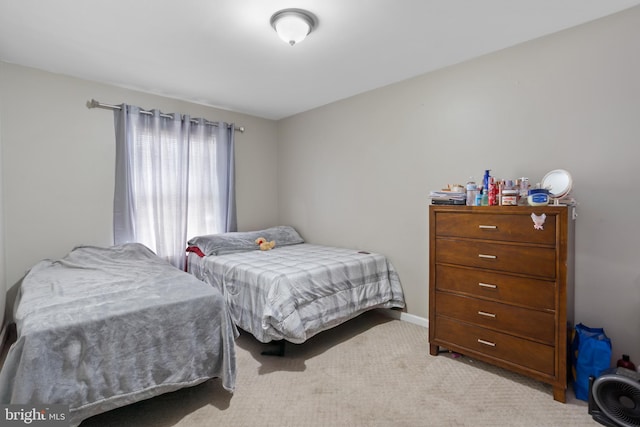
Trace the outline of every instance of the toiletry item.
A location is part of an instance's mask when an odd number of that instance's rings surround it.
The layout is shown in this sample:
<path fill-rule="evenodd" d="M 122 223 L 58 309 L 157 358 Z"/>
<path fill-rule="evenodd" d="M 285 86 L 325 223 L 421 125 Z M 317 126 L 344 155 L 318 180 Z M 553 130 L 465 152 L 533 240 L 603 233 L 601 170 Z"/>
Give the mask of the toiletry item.
<path fill-rule="evenodd" d="M 629 355 L 623 354 L 621 360 L 620 358 L 617 362 L 617 367 L 621 367 L 626 368 L 631 370 L 635 370 L 636 368 L 634 363 L 630 361 L 630 359 Z"/>
<path fill-rule="evenodd" d="M 530 188 L 529 184 L 529 180 L 527 177 L 523 177 L 519 179 L 519 187 L 520 191 L 519 196 L 519 204 L 522 205 L 527 205 L 528 199 L 528 191 Z"/>
<path fill-rule="evenodd" d="M 507 179 L 500 182 L 500 186 L 498 196 L 499 205 L 512 206 L 517 204 L 517 195 L 519 194 L 519 190 L 514 190 L 513 184 L 512 180 Z"/>
<path fill-rule="evenodd" d="M 466 205 L 469 206 L 474 206 L 475 204 L 476 199 L 477 187 L 476 183 L 474 182 L 472 178 L 470 178 L 470 180 L 466 185 Z"/>
<path fill-rule="evenodd" d="M 549 201 L 549 194 L 547 189 L 542 189 L 538 188 L 536 189 L 529 189 L 528 194 L 527 201 L 530 206 L 543 206 L 548 205 Z"/>
<path fill-rule="evenodd" d="M 483 179 L 483 184 L 482 188 L 484 189 L 488 189 L 489 188 L 490 172 L 492 170 L 485 170 L 485 173 Z"/>
<path fill-rule="evenodd" d="M 497 193 L 497 188 L 494 177 L 489 177 L 488 198 L 488 205 L 491 206 L 497 205 L 497 201 L 496 197 Z"/>
<path fill-rule="evenodd" d="M 488 190 L 485 188 L 483 188 L 482 193 L 481 205 L 483 206 L 487 206 L 489 205 L 488 196 Z"/>
<path fill-rule="evenodd" d="M 519 190 L 511 189 L 506 189 L 502 191 L 501 201 L 501 205 L 504 206 L 516 206 L 518 203 L 518 198 Z"/>
<path fill-rule="evenodd" d="M 475 199 L 474 206 L 481 206 L 482 204 L 482 187 L 478 187 L 475 192 Z"/>

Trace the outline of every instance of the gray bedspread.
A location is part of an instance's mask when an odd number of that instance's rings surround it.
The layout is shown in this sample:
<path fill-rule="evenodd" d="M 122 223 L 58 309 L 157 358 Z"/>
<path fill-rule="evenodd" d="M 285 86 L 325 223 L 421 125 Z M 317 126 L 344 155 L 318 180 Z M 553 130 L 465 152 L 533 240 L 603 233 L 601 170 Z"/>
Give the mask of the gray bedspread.
<path fill-rule="evenodd" d="M 302 343 L 317 333 L 335 326 L 373 308 L 404 307 L 404 296 L 399 278 L 391 263 L 383 255 L 347 249 L 308 244 L 298 244 L 265 251 L 254 251 L 216 256 L 199 257 L 189 253 L 188 271 L 220 290 L 224 295 L 232 317 L 237 326 L 251 333 L 261 342 L 284 339 L 293 343 Z"/>
<path fill-rule="evenodd" d="M 222 296 L 217 290 L 165 262 L 141 244 L 127 244 L 110 248 L 78 247 L 62 259 L 55 261 L 44 260 L 35 265 L 23 279 L 14 310 L 17 329 L 17 340 L 10 349 L 0 375 L 0 402 L 20 404 L 64 404 L 70 406 L 71 425 L 76 425 L 90 416 L 141 400 L 218 377 L 227 391 L 234 391 L 236 373 L 234 340 L 237 336 L 237 331 L 230 318 Z"/>

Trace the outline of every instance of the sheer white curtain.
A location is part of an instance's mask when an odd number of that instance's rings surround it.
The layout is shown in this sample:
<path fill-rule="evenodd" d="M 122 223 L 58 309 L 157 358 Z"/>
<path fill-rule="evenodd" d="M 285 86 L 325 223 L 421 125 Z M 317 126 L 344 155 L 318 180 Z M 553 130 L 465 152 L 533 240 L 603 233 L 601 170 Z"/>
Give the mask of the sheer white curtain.
<path fill-rule="evenodd" d="M 234 137 L 234 126 L 229 126 L 225 123 L 220 123 L 216 126 L 209 125 L 202 119 L 197 119 L 197 126 L 192 126 L 190 138 L 188 208 L 187 239 L 198 235 L 237 230 L 235 200 Z"/>
<path fill-rule="evenodd" d="M 177 267 L 183 269 L 185 262 L 185 249 L 188 238 L 201 234 L 210 234 L 236 230 L 234 162 L 234 127 L 223 123 L 211 123 L 200 119 L 191 121 L 190 117 L 177 114 L 163 114 L 156 110 L 146 112 L 137 107 L 124 104 L 114 112 L 116 135 L 116 170 L 114 204 L 114 244 L 137 242 L 144 244 Z"/>

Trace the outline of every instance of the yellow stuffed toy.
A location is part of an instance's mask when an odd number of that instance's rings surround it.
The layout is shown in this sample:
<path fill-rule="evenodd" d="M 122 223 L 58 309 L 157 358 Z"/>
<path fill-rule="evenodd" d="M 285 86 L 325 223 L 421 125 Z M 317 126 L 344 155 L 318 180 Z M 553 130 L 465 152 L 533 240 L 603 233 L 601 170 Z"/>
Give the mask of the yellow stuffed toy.
<path fill-rule="evenodd" d="M 260 237 L 255 240 L 255 244 L 259 245 L 260 249 L 264 251 L 272 249 L 275 245 L 275 241 L 271 240 L 273 241 L 268 242 L 265 238 L 261 237 Z"/>

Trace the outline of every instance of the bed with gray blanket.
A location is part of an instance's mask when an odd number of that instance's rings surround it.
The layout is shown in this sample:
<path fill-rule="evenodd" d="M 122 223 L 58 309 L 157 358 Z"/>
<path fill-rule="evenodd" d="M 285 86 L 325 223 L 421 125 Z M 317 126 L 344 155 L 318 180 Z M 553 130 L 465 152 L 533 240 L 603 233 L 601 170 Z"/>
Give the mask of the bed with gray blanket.
<path fill-rule="evenodd" d="M 231 393 L 235 387 L 236 368 L 234 341 L 238 333 L 230 318 L 221 294 L 215 289 L 167 263 L 142 244 L 127 244 L 108 248 L 85 246 L 76 248 L 59 261 L 44 260 L 35 265 L 23 279 L 17 298 L 14 311 L 18 338 L 10 349 L 0 375 L 0 403 L 33 405 L 54 404 L 69 405 L 70 425 L 76 425 L 90 416 L 164 393 L 201 383 L 212 378 L 219 378 L 223 387 Z"/>
<path fill-rule="evenodd" d="M 238 327 L 249 332 L 262 342 L 285 340 L 294 343 L 302 343 L 319 332 L 331 328 L 373 308 L 404 308 L 404 297 L 399 277 L 389 260 L 383 255 L 364 251 L 310 244 L 306 243 L 292 227 L 281 226 L 258 231 L 229 233 L 197 237 L 189 241 L 188 271 L 223 293 L 233 319 Z M 254 240 L 260 237 L 276 242 L 275 249 L 260 251 Z"/>

